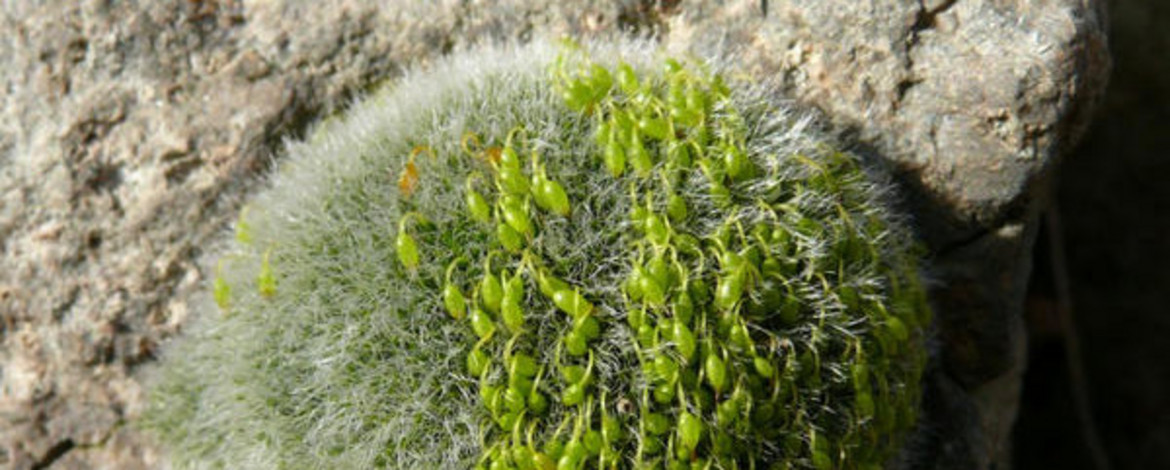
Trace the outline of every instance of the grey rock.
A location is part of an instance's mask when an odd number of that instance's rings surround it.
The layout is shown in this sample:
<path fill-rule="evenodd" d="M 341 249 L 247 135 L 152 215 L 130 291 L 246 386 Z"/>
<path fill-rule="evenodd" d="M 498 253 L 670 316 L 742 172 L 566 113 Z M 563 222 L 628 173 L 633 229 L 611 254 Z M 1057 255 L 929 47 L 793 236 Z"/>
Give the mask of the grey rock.
<path fill-rule="evenodd" d="M 124 2 L 6 2 L 0 11 L 0 247 L 0 464 L 18 468 L 154 468 L 162 463 L 159 452 L 127 425 L 140 412 L 144 392 L 136 373 L 188 320 L 186 301 L 208 278 L 200 259 L 235 217 L 240 203 L 279 157 L 283 139 L 299 138 L 312 124 L 370 88 L 447 51 L 491 40 L 525 40 L 536 35 L 608 35 L 619 29 L 656 33 L 670 47 L 702 51 L 735 45 L 755 75 L 777 79 L 800 101 L 823 109 L 833 124 L 894 165 L 906 187 L 907 201 L 935 258 L 942 353 L 933 379 L 949 404 L 932 419 L 973 424 L 997 410 L 1014 410 L 1014 398 L 979 400 L 980 387 L 1018 367 L 1018 315 L 1038 197 L 1061 152 L 1076 138 L 1108 68 L 1098 3 L 1091 1 L 771 1 L 765 18 L 759 1 L 577 1 L 553 3 L 507 0 L 488 6 L 465 2 L 242 2 L 231 0 Z M 937 448 L 974 448 L 984 431 L 956 423 L 957 432 L 936 434 Z M 918 460 L 928 467 L 971 460 L 936 458 L 928 448 Z"/>

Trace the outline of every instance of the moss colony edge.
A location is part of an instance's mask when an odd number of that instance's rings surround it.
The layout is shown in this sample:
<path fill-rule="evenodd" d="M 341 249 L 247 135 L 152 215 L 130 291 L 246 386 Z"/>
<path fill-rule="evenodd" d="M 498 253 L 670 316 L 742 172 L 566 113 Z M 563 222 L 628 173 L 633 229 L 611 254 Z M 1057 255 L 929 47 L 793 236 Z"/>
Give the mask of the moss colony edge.
<path fill-rule="evenodd" d="M 644 45 L 561 47 L 539 44 L 462 53 L 356 106 L 340 120 L 324 124 L 309 143 L 291 145 L 289 161 L 241 216 L 236 236 L 219 263 L 207 309 L 220 311 L 167 352 L 144 423 L 158 434 L 179 466 L 245 468 L 879 468 L 893 458 L 916 419 L 929 316 L 910 235 L 888 211 L 884 186 L 871 182 L 855 157 L 835 150 L 810 122 L 762 85 L 728 79 L 722 64 L 665 58 Z"/>

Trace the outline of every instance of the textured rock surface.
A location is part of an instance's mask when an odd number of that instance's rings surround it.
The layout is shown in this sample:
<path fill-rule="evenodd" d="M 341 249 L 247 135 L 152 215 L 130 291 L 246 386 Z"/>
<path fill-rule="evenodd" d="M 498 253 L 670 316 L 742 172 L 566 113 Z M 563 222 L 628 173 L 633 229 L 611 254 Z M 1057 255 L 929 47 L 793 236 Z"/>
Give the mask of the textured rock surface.
<path fill-rule="evenodd" d="M 766 17 L 759 2 L 599 2 L 497 2 L 491 8 L 466 2 L 403 2 L 387 7 L 345 0 L 288 6 L 275 2 L 202 1 L 121 3 L 60 1 L 4 3 L 0 24 L 0 107 L 0 244 L 4 249 L 0 280 L 0 464 L 16 468 L 141 468 L 159 466 L 159 453 L 124 424 L 138 412 L 143 393 L 134 371 L 150 361 L 164 339 L 180 331 L 189 314 L 184 301 L 207 278 L 198 258 L 231 219 L 256 177 L 278 160 L 281 139 L 298 137 L 308 125 L 367 88 L 435 55 L 485 39 L 523 39 L 534 34 L 593 34 L 623 28 L 662 32 L 669 45 L 706 49 L 718 44 L 742 46 L 756 74 L 780 78 L 795 98 L 826 110 L 835 124 L 852 132 L 862 145 L 896 162 L 918 222 L 938 264 L 936 296 L 943 353 L 933 384 L 932 419 L 947 425 L 928 426 L 915 466 L 949 468 L 984 463 L 996 453 L 1014 414 L 1014 373 L 1022 363 L 1018 317 L 1036 206 L 1046 174 L 1082 124 L 1107 69 L 1098 5 L 1091 1 L 772 1 Z"/>

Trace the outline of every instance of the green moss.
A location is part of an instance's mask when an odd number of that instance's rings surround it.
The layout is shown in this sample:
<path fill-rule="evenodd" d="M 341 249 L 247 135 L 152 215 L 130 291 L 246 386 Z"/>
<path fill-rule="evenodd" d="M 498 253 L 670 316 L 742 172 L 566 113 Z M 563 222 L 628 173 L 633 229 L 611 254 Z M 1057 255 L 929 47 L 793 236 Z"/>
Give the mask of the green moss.
<path fill-rule="evenodd" d="M 886 208 L 884 189 L 869 179 L 855 157 L 836 151 L 808 120 L 758 85 L 724 80 L 719 62 L 701 65 L 662 59 L 636 45 L 557 49 L 540 44 L 517 50 L 489 50 L 456 57 L 365 102 L 319 132 L 312 143 L 292 145 L 286 166 L 239 224 L 246 233 L 225 252 L 212 290 L 221 310 L 168 352 L 146 422 L 172 450 L 176 463 L 193 467 L 484 468 L 680 468 L 871 468 L 889 461 L 914 420 L 924 354 L 923 327 L 929 319 L 908 234 Z"/>

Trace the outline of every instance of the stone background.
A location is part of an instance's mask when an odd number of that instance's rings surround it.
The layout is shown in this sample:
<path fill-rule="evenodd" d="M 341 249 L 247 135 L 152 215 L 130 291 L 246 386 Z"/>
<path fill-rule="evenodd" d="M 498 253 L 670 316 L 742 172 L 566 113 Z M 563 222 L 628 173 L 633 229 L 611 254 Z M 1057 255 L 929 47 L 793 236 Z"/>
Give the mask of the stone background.
<path fill-rule="evenodd" d="M 1006 468 L 1012 456 L 1011 434 L 1026 356 L 1023 307 L 1032 265 L 1031 249 L 1061 156 L 1071 150 L 1100 96 L 1110 65 L 1103 4 L 1092 0 L 660 0 L 542 2 L 530 0 L 413 2 L 184 0 L 158 1 L 48 0 L 0 5 L 0 350 L 0 466 L 15 468 L 157 468 L 163 457 L 131 425 L 145 396 L 139 375 L 193 314 L 185 300 L 207 280 L 203 248 L 226 230 L 243 200 L 280 158 L 281 145 L 369 89 L 443 53 L 483 42 L 569 34 L 594 37 L 620 30 L 656 35 L 670 48 L 715 51 L 737 49 L 755 76 L 777 78 L 792 97 L 817 108 L 862 152 L 889 161 L 905 191 L 906 203 L 931 251 L 940 349 L 927 382 L 926 419 L 905 468 Z M 1166 370 L 1146 366 L 1156 346 L 1141 346 L 1167 323 L 1155 316 L 1160 283 L 1167 249 L 1146 251 L 1170 223 L 1155 212 L 1166 205 L 1156 175 L 1159 118 L 1167 114 L 1164 80 L 1159 80 L 1156 32 L 1167 9 L 1157 0 L 1115 0 L 1124 50 L 1097 133 L 1070 159 L 1060 199 L 1081 329 L 1097 420 L 1118 466 L 1165 461 L 1166 415 Z M 1046 429 L 1029 427 L 1030 407 L 1014 440 L 1021 465 L 1051 441 L 1023 437 Z M 1030 306 L 1052 298 L 1033 284 Z M 1033 314 L 1034 331 L 1045 331 L 1042 314 Z M 1038 423 L 1069 414 L 1057 409 Z M 1033 346 L 1061 341 L 1039 336 Z"/>

